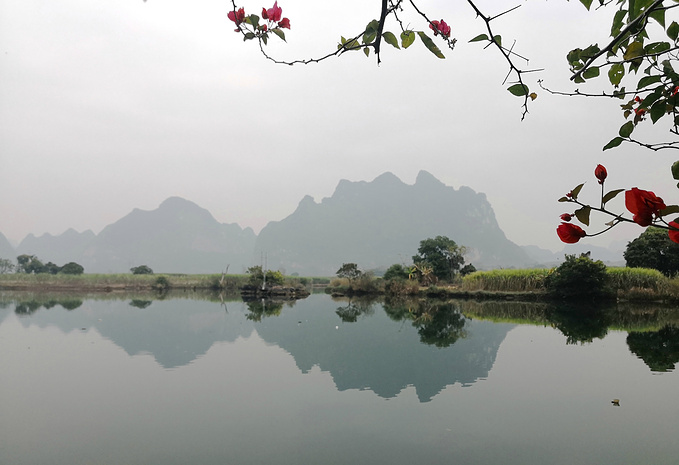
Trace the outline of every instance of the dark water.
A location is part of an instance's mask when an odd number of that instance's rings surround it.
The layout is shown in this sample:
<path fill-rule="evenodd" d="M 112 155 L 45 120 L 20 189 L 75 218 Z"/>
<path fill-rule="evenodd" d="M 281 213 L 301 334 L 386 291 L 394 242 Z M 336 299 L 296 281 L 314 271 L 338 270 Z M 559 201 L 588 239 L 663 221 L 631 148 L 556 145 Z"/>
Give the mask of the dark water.
<path fill-rule="evenodd" d="M 530 305 L 403 303 L 393 304 L 335 301 L 324 295 L 314 295 L 293 305 L 178 299 L 156 300 L 105 300 L 79 299 L 45 302 L 6 299 L 0 310 L 0 463 L 5 464 L 554 464 L 592 463 L 601 464 L 676 463 L 679 452 L 679 376 L 674 368 L 679 359 L 679 335 L 674 326 L 679 319 L 670 314 L 604 312 L 585 318 L 573 318 L 571 312 Z"/>

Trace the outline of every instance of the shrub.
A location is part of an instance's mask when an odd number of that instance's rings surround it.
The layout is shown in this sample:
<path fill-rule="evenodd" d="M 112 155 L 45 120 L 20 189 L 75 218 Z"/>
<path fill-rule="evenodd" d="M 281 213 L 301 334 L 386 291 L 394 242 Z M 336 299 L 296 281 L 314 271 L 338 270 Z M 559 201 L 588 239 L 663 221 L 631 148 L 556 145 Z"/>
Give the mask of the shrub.
<path fill-rule="evenodd" d="M 70 262 L 66 264 L 60 269 L 60 273 L 71 275 L 80 275 L 84 273 L 84 268 L 80 265 L 74 262 Z"/>
<path fill-rule="evenodd" d="M 593 261 L 588 254 L 581 254 L 579 258 L 574 255 L 565 255 L 565 262 L 555 269 L 545 280 L 546 289 L 554 296 L 569 299 L 593 298 L 602 297 L 610 297 L 611 293 L 609 285 L 609 279 L 605 264 L 599 260 Z"/>
<path fill-rule="evenodd" d="M 386 280 L 406 280 L 409 278 L 410 270 L 409 268 L 404 266 L 400 264 L 393 264 L 388 268 L 384 274 L 383 279 Z"/>
<path fill-rule="evenodd" d="M 143 274 L 153 274 L 153 270 L 149 267 L 145 265 L 134 267 L 129 269 L 131 270 L 132 274 L 138 275 Z"/>

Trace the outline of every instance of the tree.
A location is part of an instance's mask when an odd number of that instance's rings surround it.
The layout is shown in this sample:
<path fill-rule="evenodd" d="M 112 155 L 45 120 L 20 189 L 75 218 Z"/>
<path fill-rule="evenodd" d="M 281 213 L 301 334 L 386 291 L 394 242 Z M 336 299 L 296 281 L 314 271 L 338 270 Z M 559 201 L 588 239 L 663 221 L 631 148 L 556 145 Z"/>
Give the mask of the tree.
<path fill-rule="evenodd" d="M 627 247 L 623 255 L 626 261 L 627 267 L 639 267 L 656 269 L 667 276 L 671 276 L 679 272 L 679 245 L 671 240 L 665 232 L 660 229 L 649 227 L 637 238 L 628 243 Z"/>
<path fill-rule="evenodd" d="M 15 266 L 10 259 L 8 259 L 0 258 L 0 274 L 6 274 L 14 272 L 15 268 Z"/>
<path fill-rule="evenodd" d="M 36 273 L 34 274 L 42 273 L 46 272 L 46 268 L 44 264 L 34 255 L 23 254 L 17 257 L 17 271 L 23 273 L 29 274 Z"/>
<path fill-rule="evenodd" d="M 671 18 L 678 6 L 674 0 L 579 0 L 588 11 L 595 4 L 597 8 L 617 8 L 610 25 L 602 25 L 611 38 L 601 47 L 597 44 L 574 47 L 567 55 L 571 79 L 578 87 L 571 91 L 555 91 L 538 80 L 540 89 L 553 94 L 589 98 L 603 98 L 623 103 L 619 106 L 626 121 L 620 128 L 617 135 L 603 146 L 603 150 L 613 149 L 625 142 L 652 150 L 679 149 L 679 74 L 675 69 L 679 56 L 679 24 Z M 361 50 L 367 57 L 373 52 L 379 65 L 381 59 L 382 45 L 386 43 L 397 49 L 408 49 L 418 38 L 430 52 L 439 58 L 446 58 L 434 39 L 452 51 L 457 41 L 451 37 L 451 26 L 436 13 L 430 16 L 413 0 L 382 0 L 379 18 L 369 21 L 364 29 L 354 34 L 341 36 L 335 50 L 317 58 L 284 61 L 275 59 L 264 50 L 272 34 L 285 41 L 284 29 L 290 29 L 290 19 L 282 17 L 282 10 L 276 2 L 272 9 L 262 9 L 262 18 L 254 14 L 248 14 L 232 0 L 232 9 L 227 15 L 245 41 L 256 40 L 263 55 L 272 62 L 286 65 L 315 63 L 353 51 Z M 468 5 L 482 22 L 480 34 L 467 38 L 469 42 L 482 44 L 498 52 L 509 68 L 503 84 L 508 83 L 507 91 L 523 100 L 522 119 L 527 115 L 529 104 L 539 96 L 527 86 L 526 75 L 539 70 L 528 69 L 520 64 L 529 61 L 515 51 L 515 44 L 509 47 L 495 28 L 496 20 L 519 8 L 520 4 L 491 15 L 483 12 L 473 0 L 466 0 Z M 679 220 L 667 221 L 666 216 L 679 213 L 679 207 L 672 205 L 654 209 L 651 215 L 639 216 L 637 207 L 627 208 L 634 216 L 632 220 L 617 216 L 604 209 L 604 204 L 624 189 L 603 194 L 599 208 L 579 202 L 576 196 L 582 184 L 571 191 L 567 201 L 576 201 L 581 207 L 576 218 L 588 227 L 590 211 L 614 215 L 609 227 L 595 234 L 588 234 L 580 227 L 564 221 L 556 230 L 563 242 L 573 243 L 584 237 L 602 234 L 621 222 L 628 221 L 669 230 L 671 240 L 679 243 Z M 653 125 L 661 121 L 670 132 L 669 140 L 658 142 L 644 141 L 636 137 L 635 130 L 640 125 L 648 125 L 649 120 Z M 597 82 L 602 75 L 607 77 L 604 91 L 588 92 L 579 90 L 583 84 Z M 407 10 L 424 26 L 419 30 L 411 29 L 412 20 L 405 18 Z M 672 166 L 672 178 L 679 180 L 679 161 Z M 396 27 L 398 36 L 389 30 Z"/>
<path fill-rule="evenodd" d="M 154 274 L 153 270 L 149 267 L 145 265 L 141 265 L 139 266 L 130 268 L 130 270 L 133 274 L 137 275 L 142 274 Z"/>
<path fill-rule="evenodd" d="M 254 266 L 247 269 L 246 273 L 250 275 L 249 280 L 249 284 L 257 287 L 261 287 L 266 282 L 267 286 L 282 285 L 285 280 L 283 275 L 280 271 L 266 270 L 266 281 L 264 280 L 265 275 L 261 266 Z"/>
<path fill-rule="evenodd" d="M 61 271 L 61 267 L 60 267 L 51 261 L 44 265 L 44 272 L 46 273 L 53 274 L 57 274 Z"/>
<path fill-rule="evenodd" d="M 71 275 L 80 275 L 84 273 L 84 267 L 74 262 L 69 262 L 62 267 L 60 271 L 61 273 Z"/>
<path fill-rule="evenodd" d="M 458 247 L 454 241 L 445 236 L 436 236 L 436 238 L 429 238 L 421 241 L 418 250 L 418 254 L 412 257 L 413 261 L 415 265 L 427 264 L 433 268 L 433 274 L 439 279 L 448 280 L 452 280 L 457 272 L 464 263 L 464 247 Z"/>
<path fill-rule="evenodd" d="M 359 269 L 357 264 L 353 263 L 345 263 L 337 270 L 336 275 L 340 278 L 347 278 L 350 282 L 360 277 L 362 273 Z"/>

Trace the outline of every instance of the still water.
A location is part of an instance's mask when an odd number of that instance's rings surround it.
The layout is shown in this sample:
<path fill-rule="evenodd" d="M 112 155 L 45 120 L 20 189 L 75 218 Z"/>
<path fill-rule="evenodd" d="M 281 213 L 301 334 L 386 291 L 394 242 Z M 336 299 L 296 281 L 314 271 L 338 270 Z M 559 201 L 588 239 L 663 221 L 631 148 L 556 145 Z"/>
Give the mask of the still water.
<path fill-rule="evenodd" d="M 604 312 L 586 324 L 537 304 L 461 304 L 352 302 L 315 294 L 294 304 L 252 304 L 181 298 L 101 300 L 90 298 L 45 301 L 0 297 L 0 373 L 0 464 L 199 464 L 667 464 L 679 461 L 679 376 L 674 368 L 679 358 L 679 315 L 644 309 L 632 317 Z"/>

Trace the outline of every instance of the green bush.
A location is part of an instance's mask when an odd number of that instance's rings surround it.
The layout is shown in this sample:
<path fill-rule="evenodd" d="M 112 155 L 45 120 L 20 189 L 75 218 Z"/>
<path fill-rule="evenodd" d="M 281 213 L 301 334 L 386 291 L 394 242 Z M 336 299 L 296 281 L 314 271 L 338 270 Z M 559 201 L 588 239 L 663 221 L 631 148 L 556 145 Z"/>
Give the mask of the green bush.
<path fill-rule="evenodd" d="M 138 275 L 143 274 L 153 274 L 153 270 L 149 267 L 145 265 L 134 267 L 129 269 L 131 270 L 132 274 Z"/>
<path fill-rule="evenodd" d="M 388 281 L 391 280 L 406 280 L 409 278 L 410 270 L 409 268 L 404 266 L 400 264 L 393 264 L 388 268 L 384 274 L 383 279 Z"/>
<path fill-rule="evenodd" d="M 613 296 L 609 285 L 610 281 L 605 264 L 599 260 L 593 261 L 588 254 L 582 254 L 578 257 L 571 255 L 566 255 L 565 262 L 558 267 L 545 279 L 546 290 L 556 297 L 568 299 L 599 298 Z"/>

